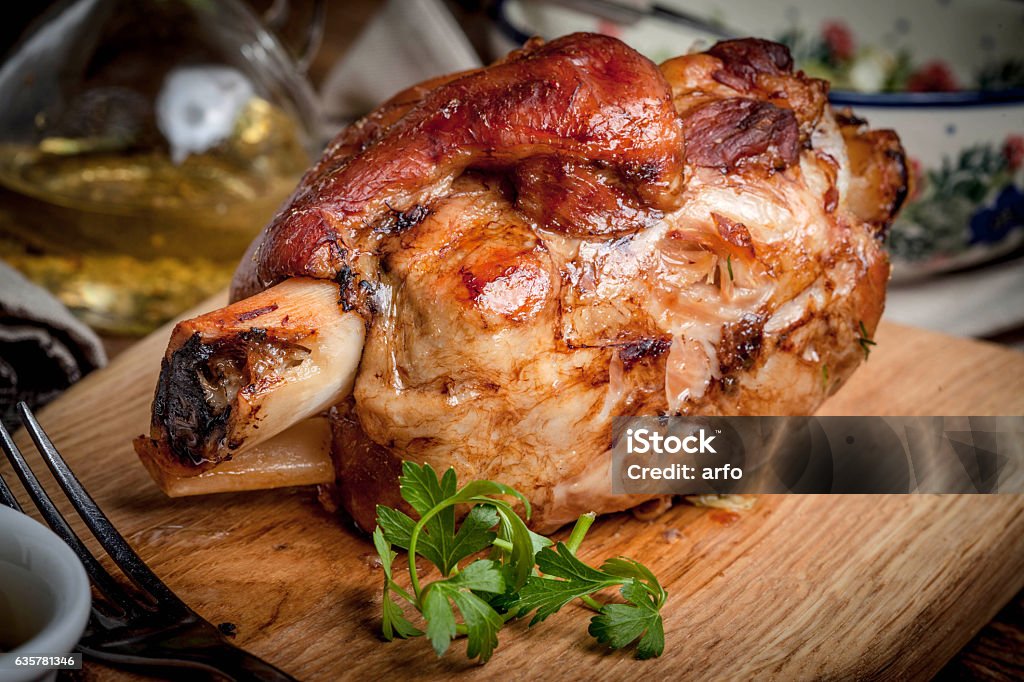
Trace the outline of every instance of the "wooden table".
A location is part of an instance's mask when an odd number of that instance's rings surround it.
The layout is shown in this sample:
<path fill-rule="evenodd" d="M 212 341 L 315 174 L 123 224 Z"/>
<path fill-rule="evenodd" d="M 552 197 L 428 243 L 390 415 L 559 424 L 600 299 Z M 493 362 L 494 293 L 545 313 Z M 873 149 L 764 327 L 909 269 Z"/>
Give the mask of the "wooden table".
<path fill-rule="evenodd" d="M 591 562 L 620 552 L 643 559 L 662 577 L 672 595 L 665 615 L 668 645 L 664 658 L 642 664 L 594 645 L 585 633 L 587 613 L 571 607 L 532 631 L 517 623 L 501 634 L 501 646 L 486 668 L 468 664 L 458 644 L 439 662 L 423 641 L 384 644 L 378 639 L 380 574 L 370 543 L 343 520 L 324 512 L 311 489 L 296 489 L 173 500 L 162 497 L 135 458 L 128 439 L 144 429 L 159 359 L 167 334 L 165 330 L 125 351 L 106 369 L 93 374 L 41 413 L 41 420 L 89 489 L 141 554 L 178 594 L 211 621 L 237 624 L 237 642 L 305 680 L 336 679 L 343 673 L 372 678 L 411 671 L 431 680 L 459 673 L 474 679 L 508 674 L 544 678 L 558 671 L 606 680 L 643 674 L 701 677 L 836 677 L 892 675 L 921 679 L 937 672 L 1024 586 L 1024 496 L 763 496 L 753 511 L 739 515 L 680 506 L 648 524 L 621 513 L 598 520 L 582 553 Z M 884 324 L 870 360 L 822 410 L 823 414 L 1024 414 L 1024 355 L 1002 348 Z M 114 679 L 128 676 L 91 664 L 81 676 Z M 962 664 L 978 671 L 981 650 Z"/>

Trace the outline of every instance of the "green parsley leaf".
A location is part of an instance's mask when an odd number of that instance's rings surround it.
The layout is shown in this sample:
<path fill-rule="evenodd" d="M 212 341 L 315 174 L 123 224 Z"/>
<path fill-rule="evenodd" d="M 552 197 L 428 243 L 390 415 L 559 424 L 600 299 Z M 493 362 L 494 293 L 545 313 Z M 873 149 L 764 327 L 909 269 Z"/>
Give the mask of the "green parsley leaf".
<path fill-rule="evenodd" d="M 497 633 L 504 624 L 504 619 L 485 601 L 473 592 L 500 593 L 505 590 L 505 583 L 499 565 L 489 560 L 479 560 L 467 566 L 464 571 L 450 578 L 432 583 L 425 590 L 423 612 L 427 622 L 427 635 L 439 656 L 446 652 L 457 631 L 453 603 L 462 615 L 468 638 L 467 654 L 470 659 L 479 656 L 482 663 L 489 659 L 497 645 Z"/>
<path fill-rule="evenodd" d="M 470 659 L 479 656 L 480 662 L 486 662 L 491 656 L 498 643 L 497 632 L 504 626 L 504 620 L 489 604 L 473 593 L 459 590 L 448 594 L 461 613 L 466 626 L 468 639 L 467 655 Z"/>
<path fill-rule="evenodd" d="M 599 614 L 592 618 L 588 632 L 599 641 L 616 649 L 624 647 L 639 639 L 636 652 L 636 659 L 647 659 L 661 655 L 664 649 L 664 637 L 663 622 L 658 605 L 650 593 L 635 580 L 631 580 L 622 586 L 621 593 L 631 604 L 609 604 L 604 606 Z"/>
<path fill-rule="evenodd" d="M 520 593 L 517 605 L 519 615 L 524 616 L 536 609 L 536 613 L 529 623 L 530 628 L 545 620 L 573 600 L 590 594 L 601 589 L 619 584 L 615 581 L 596 583 L 579 581 L 555 580 L 538 577 L 530 577 Z"/>
<path fill-rule="evenodd" d="M 530 576 L 520 593 L 519 614 L 524 616 L 536 608 L 537 612 L 531 621 L 530 626 L 540 623 L 574 599 L 586 596 L 605 588 L 620 585 L 623 581 L 614 576 L 591 567 L 579 560 L 563 543 L 558 542 L 555 550 L 544 548 L 537 555 L 537 566 L 547 577 Z"/>
<path fill-rule="evenodd" d="M 538 610 L 529 626 L 542 621 L 576 598 L 582 598 L 607 587 L 621 585 L 621 593 L 631 604 L 608 604 L 601 607 L 599 614 L 594 617 L 588 630 L 598 641 L 619 649 L 639 639 L 636 655 L 639 659 L 661 655 L 664 648 L 664 635 L 660 609 L 664 603 L 667 595 L 652 572 L 637 561 L 623 557 L 606 560 L 599 571 L 580 561 L 563 543 L 558 543 L 557 550 L 545 549 L 538 553 L 537 564 L 546 577 L 531 577 L 520 593 L 520 614 Z"/>
<path fill-rule="evenodd" d="M 516 510 L 520 502 L 528 519 L 532 509 L 527 499 L 513 488 L 493 481 L 474 481 L 459 489 L 453 468 L 439 477 L 431 466 L 405 462 L 400 480 L 402 497 L 419 516 L 418 521 L 399 510 L 379 505 L 373 540 L 384 569 L 382 633 L 387 640 L 427 635 L 437 655 L 445 654 L 454 638 L 466 634 L 468 657 L 487 661 L 498 644 L 497 634 L 507 619 L 535 613 L 530 625 L 536 625 L 576 598 L 600 613 L 591 621 L 590 632 L 601 641 L 618 648 L 637 641 L 637 658 L 660 655 L 665 645 L 660 611 L 667 597 L 653 573 L 637 561 L 623 557 L 609 559 L 597 570 L 574 556 L 596 515 L 586 513 L 578 519 L 568 542 L 552 546 L 551 540 L 531 531 Z M 408 592 L 393 580 L 393 565 L 396 555 L 391 546 L 398 546 L 433 563 L 443 577 L 422 586 L 415 556 L 407 563 L 411 588 Z M 602 604 L 590 596 L 595 592 L 618 585 L 628 604 Z M 419 630 L 405 617 L 404 602 L 419 611 L 426 623 L 426 633 Z M 458 563 L 491 547 L 489 558 L 474 560 L 460 570 Z M 469 510 L 460 524 L 456 525 L 456 506 L 468 504 Z"/>
<path fill-rule="evenodd" d="M 386 582 L 390 582 L 392 575 L 392 564 L 397 555 L 392 549 L 385 537 L 383 532 L 379 526 L 372 534 L 372 538 L 376 549 L 380 558 L 385 577 Z"/>
<path fill-rule="evenodd" d="M 382 531 L 384 538 L 390 543 L 403 549 L 408 549 L 410 536 L 416 522 L 407 515 L 399 510 L 384 506 L 379 504 L 376 508 L 378 529 Z"/>
<path fill-rule="evenodd" d="M 503 553 L 512 572 L 512 583 L 516 589 L 521 588 L 533 572 L 535 557 L 534 538 L 522 519 L 514 511 L 511 506 L 503 501 L 495 501 L 494 503 L 499 512 L 501 519 L 499 536 L 502 540 L 511 545 L 511 550 Z"/>
<path fill-rule="evenodd" d="M 654 584 L 658 582 L 656 578 L 653 574 L 647 567 L 632 559 L 620 556 L 608 559 L 603 563 L 600 570 L 615 576 L 635 578 Z"/>
<path fill-rule="evenodd" d="M 450 467 L 439 481 L 436 471 L 428 463 L 421 466 L 407 460 L 403 464 L 403 473 L 399 480 L 401 495 L 410 505 L 421 516 L 438 504 L 455 494 L 457 482 L 454 470 Z"/>
<path fill-rule="evenodd" d="M 414 627 L 410 621 L 406 619 L 401 607 L 390 597 L 393 586 L 392 577 L 392 565 L 396 554 L 385 538 L 382 530 L 378 527 L 373 534 L 373 541 L 380 558 L 385 577 L 382 601 L 383 610 L 382 625 L 382 631 L 385 638 L 390 642 L 396 637 L 404 639 L 422 635 L 423 632 Z"/>
<path fill-rule="evenodd" d="M 477 552 L 481 551 L 491 546 L 497 534 L 491 531 L 499 522 L 499 515 L 495 507 L 489 504 L 479 504 L 471 509 L 461 524 L 440 566 L 443 574 L 448 575 L 458 562 Z"/>
<path fill-rule="evenodd" d="M 545 575 L 585 582 L 604 582 L 611 578 L 608 574 L 593 568 L 580 560 L 561 542 L 557 542 L 555 551 L 549 548 L 542 549 L 537 556 L 537 566 Z"/>
<path fill-rule="evenodd" d="M 655 600 L 657 608 L 661 607 L 667 598 L 667 594 L 649 568 L 637 561 L 626 557 L 616 557 L 606 560 L 601 567 L 601 571 L 620 577 L 633 578 L 640 581 L 646 588 Z"/>
<path fill-rule="evenodd" d="M 454 469 L 449 468 L 440 479 L 429 464 L 419 465 L 406 461 L 403 465 L 403 474 L 400 480 L 401 495 L 421 516 L 438 506 L 443 504 L 456 493 L 457 483 Z M 417 553 L 423 556 L 440 569 L 446 577 L 454 566 L 449 560 L 451 556 L 451 545 L 455 532 L 455 506 L 445 506 L 425 524 L 418 540 Z M 395 516 L 390 521 L 400 521 L 404 527 L 406 523 Z M 408 549 L 409 539 L 405 539 L 404 547 Z M 415 525 L 409 528 L 410 535 Z"/>
<path fill-rule="evenodd" d="M 453 492 L 448 498 L 455 503 L 470 502 L 477 498 L 484 498 L 484 496 L 505 495 L 516 497 L 524 506 L 527 520 L 532 514 L 532 508 L 527 498 L 520 492 L 509 486 L 489 480 L 476 480 L 459 489 L 457 493 Z M 481 499 L 477 501 L 491 502 L 491 499 Z M 452 473 L 454 481 L 454 469 L 448 469 Z"/>
<path fill-rule="evenodd" d="M 532 510 L 528 500 L 512 487 L 492 481 L 482 480 L 474 481 L 458 490 L 454 469 L 448 469 L 440 480 L 430 464 L 420 466 L 410 462 L 404 462 L 400 484 L 403 497 L 422 517 L 436 507 L 443 506 L 425 525 L 418 538 L 417 553 L 435 564 L 445 576 L 449 575 L 460 560 L 487 547 L 495 536 L 490 534 L 483 542 L 484 535 L 498 522 L 497 516 L 501 516 L 503 525 L 514 540 L 523 541 L 529 532 L 522 520 L 510 505 L 501 500 L 493 500 L 487 495 L 508 495 L 522 501 L 528 517 Z M 385 529 L 388 539 L 398 546 L 407 549 L 412 531 L 416 524 L 407 516 L 396 510 L 389 510 L 382 513 L 378 508 L 378 523 Z M 517 568 L 517 584 L 521 586 L 532 565 L 532 554 L 519 544 L 511 553 Z M 455 504 L 475 502 L 488 505 L 495 513 L 471 511 L 456 535 L 455 526 Z M 494 522 L 485 526 L 480 525 L 493 518 Z"/>
<path fill-rule="evenodd" d="M 427 622 L 426 634 L 438 657 L 442 656 L 448 649 L 452 640 L 457 634 L 455 615 L 445 590 L 437 587 L 440 583 L 433 583 L 427 587 L 422 600 L 422 613 Z"/>
<path fill-rule="evenodd" d="M 531 541 L 531 546 L 534 557 L 542 548 L 553 546 L 553 541 L 546 537 L 528 530 Z"/>
<path fill-rule="evenodd" d="M 516 611 L 520 597 L 518 588 L 514 585 L 515 577 L 512 568 L 508 563 L 499 563 L 503 578 L 505 582 L 506 588 L 501 594 L 488 594 L 484 595 L 485 600 L 490 604 L 493 609 L 500 614 L 505 614 L 511 612 Z"/>
<path fill-rule="evenodd" d="M 503 593 L 505 589 L 505 580 L 500 564 L 492 560 L 482 559 L 471 563 L 461 572 L 445 580 L 440 582 L 450 586 L 455 586 L 475 591 L 497 594 Z"/>
<path fill-rule="evenodd" d="M 457 566 L 458 562 L 475 553 L 490 547 L 496 536 L 490 529 L 498 524 L 499 515 L 493 506 L 481 504 L 472 508 L 453 536 L 438 524 L 427 523 L 418 540 L 417 552 L 440 569 L 444 576 L 448 576 Z M 377 522 L 387 540 L 394 545 L 407 550 L 416 522 L 401 511 L 378 505 L 377 510 Z"/>
<path fill-rule="evenodd" d="M 396 638 L 406 639 L 424 634 L 421 630 L 417 629 L 405 616 L 400 606 L 386 592 L 382 602 L 383 612 L 382 629 L 383 635 L 389 642 Z"/>

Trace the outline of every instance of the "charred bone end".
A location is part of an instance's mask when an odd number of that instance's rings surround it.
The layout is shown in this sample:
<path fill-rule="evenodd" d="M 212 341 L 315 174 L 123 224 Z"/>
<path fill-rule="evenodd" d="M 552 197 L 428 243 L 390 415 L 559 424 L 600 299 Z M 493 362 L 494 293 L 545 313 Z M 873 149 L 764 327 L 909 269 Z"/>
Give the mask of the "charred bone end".
<path fill-rule="evenodd" d="M 149 468 L 180 476 L 196 476 L 287 429 L 294 424 L 339 402 L 351 391 L 363 344 L 364 320 L 356 313 L 343 311 L 338 304 L 338 287 L 334 283 L 308 279 L 292 279 L 250 298 L 179 324 L 174 330 L 162 367 L 154 399 L 150 435 L 135 439 L 136 450 Z"/>
<path fill-rule="evenodd" d="M 231 409 L 226 405 L 218 405 L 209 400 L 204 389 L 204 376 L 210 372 L 210 361 L 215 351 L 215 346 L 202 343 L 199 332 L 190 336 L 187 342 L 163 360 L 153 407 L 153 422 L 160 425 L 166 432 L 167 446 L 173 456 L 196 467 L 209 463 L 216 463 L 216 459 L 206 456 L 210 445 L 222 442 L 226 431 L 226 421 Z"/>
<path fill-rule="evenodd" d="M 287 341 L 269 338 L 265 329 L 253 328 L 248 331 L 204 343 L 199 332 L 193 333 L 184 344 L 164 359 L 153 405 L 153 420 L 166 434 L 167 445 L 172 455 L 184 464 L 203 469 L 229 458 L 244 442 L 229 437 L 229 424 L 238 400 L 259 390 L 260 386 L 286 380 L 287 373 L 299 367 L 310 358 L 310 349 Z"/>

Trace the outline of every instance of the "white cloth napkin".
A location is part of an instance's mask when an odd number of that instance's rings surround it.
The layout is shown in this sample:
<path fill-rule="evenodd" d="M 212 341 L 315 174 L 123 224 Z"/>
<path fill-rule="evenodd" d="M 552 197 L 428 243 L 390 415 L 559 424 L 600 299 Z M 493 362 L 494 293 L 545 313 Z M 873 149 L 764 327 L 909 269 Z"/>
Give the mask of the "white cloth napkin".
<path fill-rule="evenodd" d="M 434 76 L 475 68 L 482 65 L 474 49 L 454 18 L 440 0 L 389 0 L 369 23 L 343 57 L 329 72 L 321 89 L 321 97 L 326 115 L 335 122 L 349 121 L 363 115 L 399 91 Z"/>

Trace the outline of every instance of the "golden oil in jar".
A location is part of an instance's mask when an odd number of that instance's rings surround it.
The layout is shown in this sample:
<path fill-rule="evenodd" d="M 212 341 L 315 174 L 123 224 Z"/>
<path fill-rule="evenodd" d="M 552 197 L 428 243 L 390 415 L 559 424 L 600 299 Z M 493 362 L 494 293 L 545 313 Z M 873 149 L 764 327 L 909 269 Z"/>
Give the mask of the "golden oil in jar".
<path fill-rule="evenodd" d="M 0 150 L 0 256 L 32 280 L 50 290 L 81 319 L 99 331 L 114 334 L 143 334 L 226 286 L 246 247 L 290 194 L 310 161 L 297 122 L 262 98 L 251 97 L 236 119 L 230 136 L 206 150 L 173 160 L 169 151 L 153 147 L 144 150 L 120 149 L 103 139 L 47 137 L 31 147 L 6 144 Z"/>

